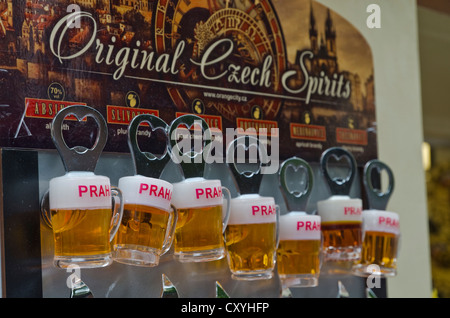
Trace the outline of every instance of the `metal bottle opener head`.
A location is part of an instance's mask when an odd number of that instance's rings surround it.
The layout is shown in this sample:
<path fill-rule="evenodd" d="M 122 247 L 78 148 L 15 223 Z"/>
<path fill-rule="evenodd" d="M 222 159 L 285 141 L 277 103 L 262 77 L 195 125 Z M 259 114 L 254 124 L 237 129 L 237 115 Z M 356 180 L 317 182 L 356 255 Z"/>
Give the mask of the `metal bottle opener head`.
<path fill-rule="evenodd" d="M 297 157 L 292 157 L 283 162 L 281 165 L 279 173 L 279 179 L 281 192 L 285 200 L 286 205 L 289 211 L 305 211 L 314 183 L 312 170 L 309 164 L 304 160 Z M 289 174 L 289 167 L 295 171 L 299 171 L 300 170 L 304 172 L 299 178 L 295 178 L 296 185 L 300 185 L 302 189 L 291 189 L 288 178 Z"/>
<path fill-rule="evenodd" d="M 368 204 L 370 209 L 385 210 L 388 202 L 393 191 L 394 187 L 394 178 L 393 173 L 389 166 L 379 160 L 375 159 L 366 163 L 364 170 L 364 176 L 363 181 L 367 195 L 368 199 Z M 374 168 L 380 175 L 382 171 L 386 171 L 388 177 L 388 181 L 387 190 L 383 192 L 382 190 L 375 187 L 372 182 Z"/>
<path fill-rule="evenodd" d="M 163 154 L 159 156 L 149 152 L 142 152 L 138 144 L 137 133 L 139 127 L 141 123 L 145 122 L 149 124 L 152 133 L 160 129 L 162 129 L 167 139 L 168 126 L 166 122 L 156 116 L 148 114 L 142 114 L 133 118 L 129 125 L 128 134 L 128 143 L 135 168 L 136 174 L 154 178 L 159 178 L 167 163 L 170 159 L 168 152 L 168 139 L 164 141 L 166 145 Z"/>
<path fill-rule="evenodd" d="M 329 186 L 332 195 L 349 195 L 350 191 L 356 172 L 356 162 L 352 154 L 344 149 L 339 147 L 333 147 L 324 151 L 320 159 L 320 165 L 325 179 Z M 337 160 L 340 160 L 342 158 L 346 158 L 348 162 L 350 170 L 349 174 L 345 178 L 337 177 L 331 177 L 329 171 L 328 162 L 331 157 L 333 157 Z"/>
<path fill-rule="evenodd" d="M 81 171 L 94 172 L 97 163 L 106 143 L 108 135 L 106 123 L 103 116 L 96 110 L 91 107 L 83 105 L 72 105 L 61 110 L 57 113 L 52 122 L 51 132 L 51 136 L 57 150 L 61 157 L 66 172 L 75 171 Z M 66 117 L 71 115 L 75 116 L 80 121 L 89 116 L 94 118 L 98 126 L 98 131 L 95 143 L 91 149 L 82 146 L 76 146 L 69 148 L 65 142 L 62 134 L 63 122 Z M 45 223 L 51 228 L 49 201 L 49 193 L 47 189 L 41 200 L 41 215 Z"/>
<path fill-rule="evenodd" d="M 171 155 L 174 161 L 180 164 L 182 170 L 185 178 L 203 177 L 205 165 L 204 154 L 208 155 L 212 139 L 209 127 L 205 120 L 200 117 L 195 115 L 188 114 L 179 117 L 172 121 L 169 127 L 169 143 Z M 194 150 L 191 146 L 191 140 L 186 140 L 187 136 L 191 137 L 190 129 L 194 129 Z M 196 149 L 196 146 L 201 146 L 200 149 Z M 183 136 L 181 140 L 179 140 L 179 136 Z"/>
<path fill-rule="evenodd" d="M 261 168 L 264 164 L 268 162 L 268 157 L 266 147 L 255 137 L 247 135 L 234 139 L 228 146 L 226 155 L 228 165 L 233 175 L 239 194 L 256 194 L 259 192 L 260 184 L 262 179 Z M 249 158 L 250 163 L 257 163 L 257 158 L 256 157 L 258 154 L 260 163 L 256 171 L 248 170 L 239 170 L 236 165 L 239 163 L 245 163 L 245 151 L 248 151 L 250 156 L 254 158 Z M 237 162 L 235 159 L 235 155 L 238 148 L 237 157 Z M 255 147 L 254 151 L 252 151 L 252 147 Z M 238 150 L 241 146 L 242 150 Z"/>
<path fill-rule="evenodd" d="M 60 110 L 53 119 L 52 124 L 51 133 L 52 139 L 62 159 L 66 172 L 73 171 L 87 171 L 92 172 L 94 171 L 100 156 L 106 143 L 108 136 L 107 126 L 103 116 L 96 110 L 88 106 L 80 105 L 73 105 Z M 90 117 L 94 118 L 98 126 L 98 131 L 95 143 L 91 149 L 81 146 L 76 146 L 69 148 L 65 142 L 62 135 L 62 124 L 65 118 L 70 115 L 73 115 L 80 121 L 89 116 Z"/>

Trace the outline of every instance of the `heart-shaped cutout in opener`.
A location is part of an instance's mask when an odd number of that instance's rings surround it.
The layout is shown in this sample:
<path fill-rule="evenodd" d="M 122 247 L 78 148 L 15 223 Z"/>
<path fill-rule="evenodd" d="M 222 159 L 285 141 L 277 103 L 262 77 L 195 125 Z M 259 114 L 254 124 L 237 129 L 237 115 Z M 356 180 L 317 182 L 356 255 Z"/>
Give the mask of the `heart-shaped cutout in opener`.
<path fill-rule="evenodd" d="M 245 135 L 235 139 L 228 145 L 226 155 L 226 161 L 234 177 L 238 190 L 240 194 L 251 193 L 258 193 L 262 178 L 261 169 L 262 166 L 268 163 L 268 157 L 267 150 L 264 144 L 259 141 L 255 136 Z M 238 164 L 242 167 L 238 169 L 237 164 Z"/>
<path fill-rule="evenodd" d="M 281 191 L 286 202 L 288 209 L 292 211 L 305 211 L 307 203 L 313 187 L 314 183 L 312 170 L 309 164 L 305 160 L 296 157 L 292 157 L 283 162 L 280 168 L 279 175 L 280 185 Z"/>
<path fill-rule="evenodd" d="M 52 139 L 62 159 L 65 168 L 67 172 L 72 171 L 94 171 L 98 160 L 102 152 L 107 141 L 108 136 L 107 125 L 105 120 L 101 113 L 91 107 L 83 105 L 72 105 L 60 110 L 54 117 L 52 122 L 51 133 Z M 74 146 L 70 148 L 67 145 L 63 137 L 63 123 L 65 119 L 70 118 L 71 120 L 76 119 L 79 121 L 84 121 L 88 117 L 92 117 L 95 121 L 98 127 L 96 139 L 91 149 L 84 146 Z"/>
<path fill-rule="evenodd" d="M 168 133 L 169 141 L 169 148 L 172 160 L 180 165 L 186 178 L 197 177 L 203 177 L 205 162 L 203 155 L 208 155 L 211 145 L 212 137 L 210 129 L 208 125 L 204 119 L 198 116 L 190 114 L 186 114 L 179 117 L 172 121 L 169 127 Z"/>
<path fill-rule="evenodd" d="M 356 172 L 356 162 L 352 154 L 343 148 L 337 147 L 333 147 L 324 151 L 320 159 L 320 164 L 325 180 L 328 184 L 333 195 L 349 195 L 350 191 Z"/>
<path fill-rule="evenodd" d="M 168 153 L 168 126 L 166 122 L 156 116 L 148 114 L 140 114 L 132 119 L 129 125 L 128 132 L 128 143 L 135 167 L 136 173 L 148 177 L 159 178 L 170 157 Z"/>

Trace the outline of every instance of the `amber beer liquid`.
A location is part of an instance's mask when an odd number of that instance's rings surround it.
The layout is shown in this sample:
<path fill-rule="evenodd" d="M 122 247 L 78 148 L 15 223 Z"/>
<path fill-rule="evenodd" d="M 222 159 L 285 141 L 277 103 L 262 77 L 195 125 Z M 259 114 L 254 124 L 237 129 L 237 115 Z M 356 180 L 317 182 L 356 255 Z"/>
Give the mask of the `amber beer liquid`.
<path fill-rule="evenodd" d="M 227 256 L 229 266 L 233 279 L 240 280 L 271 279 L 276 260 L 277 238 L 277 209 L 273 198 L 269 197 L 262 197 L 258 195 L 248 194 L 237 197 L 231 200 L 231 207 L 230 218 L 225 233 Z"/>
<path fill-rule="evenodd" d="M 169 250 L 173 240 L 173 234 L 176 222 L 176 212 L 171 211 L 171 201 L 173 186 L 168 182 L 158 179 L 138 175 L 119 178 L 119 187 L 123 191 L 124 206 L 124 214 L 118 231 L 114 240 L 114 261 L 130 265 L 151 267 L 159 264 L 160 257 Z"/>
<path fill-rule="evenodd" d="M 174 184 L 172 201 L 178 212 L 178 219 L 175 231 L 174 246 L 174 255 L 177 260 L 181 262 L 201 262 L 217 260 L 225 257 L 225 250 L 223 236 L 223 231 L 226 226 L 229 213 L 229 208 L 223 212 L 223 195 L 226 194 L 230 200 L 228 189 L 221 186 L 220 180 L 208 180 L 200 178 L 189 178 L 181 182 Z"/>
<path fill-rule="evenodd" d="M 318 280 L 320 272 L 321 260 L 321 248 L 322 244 L 321 233 L 321 220 L 320 216 L 314 215 L 309 215 L 304 212 L 291 212 L 281 216 L 279 223 L 280 234 L 279 243 L 277 251 L 277 268 L 280 279 L 284 287 L 313 287 L 318 285 Z"/>
<path fill-rule="evenodd" d="M 383 276 L 395 276 L 396 274 L 398 249 L 400 234 L 399 217 L 397 213 L 377 210 L 365 210 L 363 213 L 363 242 L 361 254 L 361 259 L 358 264 L 353 267 L 355 274 L 362 276 L 377 274 Z"/>
<path fill-rule="evenodd" d="M 318 213 L 321 217 L 321 225 L 323 237 L 323 245 L 324 261 L 354 261 L 359 260 L 361 256 L 362 236 L 362 201 L 359 199 L 352 199 L 348 196 L 334 195 L 328 199 L 317 202 Z"/>
<path fill-rule="evenodd" d="M 63 176 L 50 180 L 49 188 L 51 221 L 54 237 L 55 248 L 54 253 L 54 266 L 65 268 L 71 265 L 77 265 L 81 268 L 102 267 L 111 264 L 112 260 L 110 240 L 115 231 L 112 227 L 112 188 L 108 177 L 95 175 L 90 172 L 70 172 Z"/>

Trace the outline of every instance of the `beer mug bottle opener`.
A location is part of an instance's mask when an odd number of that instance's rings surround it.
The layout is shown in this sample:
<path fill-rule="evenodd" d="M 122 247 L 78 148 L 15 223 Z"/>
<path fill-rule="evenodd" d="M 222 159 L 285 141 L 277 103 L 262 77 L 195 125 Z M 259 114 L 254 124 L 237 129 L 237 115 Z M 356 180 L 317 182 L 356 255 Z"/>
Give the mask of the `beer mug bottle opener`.
<path fill-rule="evenodd" d="M 232 278 L 238 280 L 247 280 L 268 279 L 272 278 L 276 260 L 276 251 L 278 244 L 278 225 L 279 209 L 273 197 L 259 196 L 259 188 L 262 177 L 261 166 L 267 162 L 267 151 L 265 147 L 257 138 L 250 136 L 243 136 L 237 138 L 230 143 L 227 150 L 227 162 L 235 180 L 239 195 L 231 200 L 231 207 L 230 218 L 225 233 L 225 238 L 229 268 L 232 274 Z M 259 154 L 260 165 L 256 171 L 246 170 L 241 171 L 237 168 L 236 163 L 244 163 L 245 149 L 250 154 Z M 256 151 L 252 151 L 252 147 L 256 147 Z M 237 160 L 234 159 L 237 154 Z"/>
<path fill-rule="evenodd" d="M 325 200 L 318 201 L 317 206 L 318 213 L 321 217 L 321 225 L 323 237 L 323 243 L 324 261 L 348 261 L 352 262 L 360 259 L 362 241 L 362 200 L 358 198 L 350 198 L 349 194 L 356 172 L 356 161 L 351 153 L 342 148 L 336 147 L 326 150 L 322 155 L 320 161 L 321 169 L 325 179 L 329 186 L 332 196 Z M 332 177 L 330 173 L 329 161 L 332 156 L 337 160 L 346 159 L 349 165 L 349 172 L 346 177 Z M 337 170 L 337 164 L 334 168 Z"/>
<path fill-rule="evenodd" d="M 170 124 L 169 131 L 170 153 L 174 161 L 180 165 L 185 179 L 180 182 L 173 184 L 173 190 L 172 203 L 178 211 L 178 219 L 175 232 L 174 249 L 174 258 L 181 262 L 202 262 L 218 260 L 225 256 L 225 250 L 223 236 L 223 232 L 227 225 L 230 212 L 230 204 L 231 196 L 229 190 L 222 186 L 220 179 L 210 180 L 204 178 L 205 158 L 209 153 L 211 145 L 211 133 L 207 124 L 200 116 L 187 114 L 179 117 Z M 191 129 L 194 133 L 194 149 L 192 149 Z M 227 202 L 225 212 L 223 207 L 224 203 L 224 196 Z"/>
<path fill-rule="evenodd" d="M 394 177 L 390 168 L 384 163 L 375 159 L 365 163 L 363 180 L 368 200 L 369 209 L 362 212 L 363 218 L 363 242 L 361 256 L 361 260 L 353 267 L 353 271 L 356 275 L 365 276 L 376 274 L 387 277 L 396 275 L 397 260 L 400 236 L 400 227 L 398 214 L 394 212 L 386 211 L 386 207 L 394 188 Z M 388 177 L 387 188 L 384 192 L 373 185 L 373 172 L 375 171 L 379 174 L 381 182 L 381 172 L 385 171 Z"/>
<path fill-rule="evenodd" d="M 279 226 L 280 232 L 279 244 L 277 251 L 277 266 L 278 272 L 283 288 L 296 287 L 313 287 L 318 285 L 318 281 L 322 259 L 321 254 L 322 241 L 321 228 L 321 217 L 317 215 L 313 215 L 306 213 L 306 207 L 314 184 L 312 170 L 309 164 L 302 159 L 293 156 L 282 163 L 279 174 L 280 188 L 286 203 L 289 213 L 280 216 Z M 300 185 L 300 189 L 292 188 L 292 181 L 288 180 L 288 176 L 292 176 L 292 172 L 288 169 L 293 169 L 299 176 L 294 175 L 296 186 Z"/>
<path fill-rule="evenodd" d="M 143 114 L 133 117 L 128 130 L 128 142 L 135 169 L 135 175 L 120 178 L 118 184 L 123 194 L 124 206 L 124 212 L 120 226 L 114 240 L 114 261 L 130 265 L 151 267 L 159 264 L 160 257 L 166 253 L 170 248 L 174 237 L 174 233 L 177 220 L 177 211 L 171 204 L 173 188 L 172 184 L 159 178 L 165 166 L 169 160 L 167 134 L 168 125 L 161 119 L 153 115 Z M 165 147 L 162 154 L 156 155 L 150 152 L 142 152 L 138 144 L 137 132 L 142 122 L 148 124 L 151 134 L 158 136 L 157 131 L 161 129 L 166 140 L 157 142 L 165 143 Z"/>
<path fill-rule="evenodd" d="M 84 268 L 104 267 L 112 263 L 111 242 L 118 229 L 123 213 L 123 203 L 121 190 L 112 186 L 108 177 L 94 174 L 95 167 L 107 140 L 107 127 L 103 116 L 96 110 L 88 106 L 74 105 L 63 109 L 57 113 L 53 120 L 51 132 L 53 141 L 62 159 L 66 172 L 64 176 L 57 177 L 50 180 L 48 192 L 43 197 L 41 208 L 41 214 L 44 220 L 53 229 L 55 247 L 54 258 L 54 265 L 63 268 L 74 265 Z M 94 146 L 90 149 L 82 146 L 68 147 L 62 136 L 62 125 L 65 118 L 70 115 L 74 116 L 80 121 L 88 117 L 93 117 L 98 126 L 98 132 Z"/>

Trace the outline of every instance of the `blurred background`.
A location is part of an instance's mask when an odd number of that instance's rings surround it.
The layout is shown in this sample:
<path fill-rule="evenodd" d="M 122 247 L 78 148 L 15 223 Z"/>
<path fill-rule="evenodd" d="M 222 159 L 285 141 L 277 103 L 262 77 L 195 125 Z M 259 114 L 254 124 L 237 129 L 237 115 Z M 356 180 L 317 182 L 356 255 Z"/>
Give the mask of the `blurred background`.
<path fill-rule="evenodd" d="M 426 178 L 428 207 L 432 277 L 434 296 L 441 297 L 450 297 L 450 124 L 450 108 L 449 104 L 450 96 L 450 0 L 417 0 L 418 30 L 422 100 L 424 142 L 423 146 L 424 166 Z"/>

